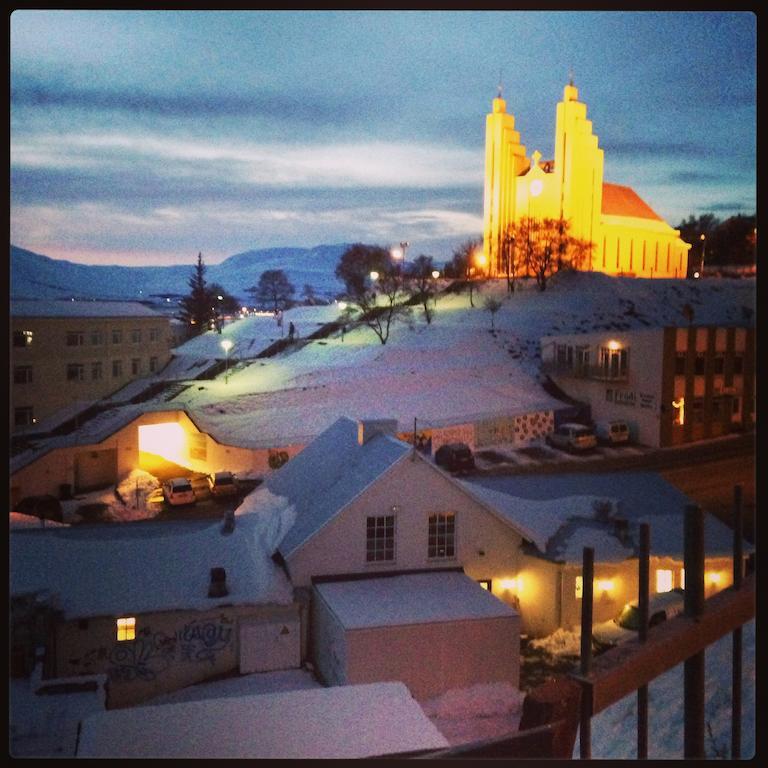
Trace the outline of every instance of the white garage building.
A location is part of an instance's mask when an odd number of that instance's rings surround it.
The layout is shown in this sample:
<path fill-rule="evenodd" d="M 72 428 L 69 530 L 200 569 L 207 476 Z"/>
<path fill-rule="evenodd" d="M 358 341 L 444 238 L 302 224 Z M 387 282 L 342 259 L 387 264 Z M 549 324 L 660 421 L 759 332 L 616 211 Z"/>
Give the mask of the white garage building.
<path fill-rule="evenodd" d="M 417 700 L 432 698 L 452 688 L 464 688 L 481 683 L 504 682 L 517 686 L 519 681 L 519 649 L 520 615 L 459 570 L 403 574 L 316 583 L 313 596 L 313 656 L 324 681 L 334 685 L 356 684 L 398 680 L 404 682 Z"/>

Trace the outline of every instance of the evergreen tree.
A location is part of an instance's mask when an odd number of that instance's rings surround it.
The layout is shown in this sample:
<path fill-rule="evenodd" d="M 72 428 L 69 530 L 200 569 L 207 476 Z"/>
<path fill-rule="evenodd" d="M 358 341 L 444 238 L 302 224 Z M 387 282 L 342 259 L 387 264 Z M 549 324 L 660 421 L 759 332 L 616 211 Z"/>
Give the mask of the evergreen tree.
<path fill-rule="evenodd" d="M 193 335 L 197 335 L 209 329 L 210 322 L 215 319 L 215 310 L 211 300 L 211 294 L 205 279 L 205 266 L 200 252 L 194 271 L 188 281 L 190 293 L 181 300 L 181 318 L 190 325 Z"/>

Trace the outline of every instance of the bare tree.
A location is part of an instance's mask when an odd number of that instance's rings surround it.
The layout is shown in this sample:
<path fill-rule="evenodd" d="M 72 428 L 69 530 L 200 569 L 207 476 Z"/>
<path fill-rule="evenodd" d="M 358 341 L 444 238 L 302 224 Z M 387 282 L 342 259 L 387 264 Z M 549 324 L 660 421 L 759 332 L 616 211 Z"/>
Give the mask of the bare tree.
<path fill-rule="evenodd" d="M 267 270 L 261 274 L 258 284 L 246 290 L 254 296 L 256 301 L 264 305 L 271 305 L 274 311 L 286 308 L 291 304 L 295 289 L 288 279 L 283 270 Z"/>
<path fill-rule="evenodd" d="M 461 244 L 454 250 L 451 263 L 450 262 L 451 270 L 455 277 L 464 277 L 469 290 L 470 304 L 474 308 L 473 293 L 475 286 L 472 276 L 474 270 L 473 259 L 477 250 L 482 244 L 482 240 L 478 239 L 468 239 Z"/>
<path fill-rule="evenodd" d="M 411 296 L 422 305 L 426 321 L 430 325 L 434 310 L 434 306 L 429 306 L 435 292 L 435 284 L 432 275 L 434 269 L 433 258 L 422 254 L 415 259 L 409 269 L 407 276 L 411 289 Z"/>
<path fill-rule="evenodd" d="M 484 309 L 490 313 L 492 326 L 491 330 L 495 332 L 495 327 L 494 322 L 495 314 L 498 312 L 502 305 L 500 301 L 492 297 L 486 297 L 483 304 Z"/>

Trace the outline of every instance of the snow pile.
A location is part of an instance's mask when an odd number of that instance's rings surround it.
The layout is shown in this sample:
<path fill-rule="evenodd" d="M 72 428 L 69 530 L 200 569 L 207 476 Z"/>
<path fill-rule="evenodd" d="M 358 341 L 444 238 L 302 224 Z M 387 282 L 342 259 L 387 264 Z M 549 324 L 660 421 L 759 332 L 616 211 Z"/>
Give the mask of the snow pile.
<path fill-rule="evenodd" d="M 505 736 L 517 731 L 522 711 L 522 705 L 525 695 L 509 683 L 497 682 L 488 684 L 480 684 L 463 689 L 452 689 L 435 698 L 420 702 L 423 710 L 452 746 L 474 741 Z"/>
<path fill-rule="evenodd" d="M 552 656 L 579 656 L 581 651 L 580 647 L 581 635 L 580 630 L 576 631 L 570 631 L 559 628 L 552 634 L 544 638 L 534 639 L 530 641 L 530 646 L 535 649 L 540 649 Z"/>
<path fill-rule="evenodd" d="M 295 522 L 296 516 L 296 509 L 285 497 L 274 494 L 264 485 L 258 487 L 245 497 L 234 513 L 237 517 L 258 516 L 259 525 L 254 527 L 254 531 L 258 538 L 258 545 L 260 549 L 270 554 L 276 550 L 279 544 Z"/>

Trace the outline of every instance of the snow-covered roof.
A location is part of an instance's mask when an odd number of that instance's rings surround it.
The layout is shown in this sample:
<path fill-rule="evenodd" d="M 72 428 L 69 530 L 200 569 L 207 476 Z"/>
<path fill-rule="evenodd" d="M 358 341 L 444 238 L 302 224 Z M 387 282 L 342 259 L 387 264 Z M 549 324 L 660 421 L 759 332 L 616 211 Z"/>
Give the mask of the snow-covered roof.
<path fill-rule="evenodd" d="M 159 319 L 166 317 L 162 314 L 138 302 L 118 301 L 72 301 L 48 299 L 44 300 L 15 300 L 10 302 L 10 316 L 17 317 L 109 318 L 132 317 L 151 317 Z"/>
<path fill-rule="evenodd" d="M 12 529 L 33 529 L 56 528 L 68 527 L 68 524 L 35 516 L 11 511 L 9 517 L 9 527 Z"/>
<path fill-rule="evenodd" d="M 482 478 L 465 483 L 473 492 L 516 524 L 521 531 L 528 531 L 531 540 L 542 554 L 554 560 L 580 564 L 583 546 L 594 547 L 596 561 L 615 561 L 637 556 L 639 544 L 639 525 L 646 521 L 651 527 L 651 555 L 682 558 L 684 550 L 684 508 L 693 501 L 655 472 L 591 473 L 517 475 Z M 732 531 L 712 515 L 705 515 L 705 551 L 708 556 L 726 556 L 732 553 Z M 546 502 L 551 506 L 538 508 L 530 504 Z M 627 521 L 626 531 L 622 531 L 618 519 Z M 753 548 L 745 541 L 745 552 Z M 595 509 L 594 501 L 602 510 Z"/>
<path fill-rule="evenodd" d="M 387 682 L 362 685 L 342 686 L 231 698 L 111 710 L 84 719 L 77 757 L 126 758 L 354 759 L 418 750 L 446 748 L 449 743 L 431 722 L 403 683 Z"/>
<path fill-rule="evenodd" d="M 116 525 L 78 526 L 60 529 L 13 530 L 10 537 L 10 594 L 26 594 L 45 590 L 57 596 L 58 606 L 68 619 L 181 609 L 203 610 L 226 604 L 289 604 L 293 597 L 287 575 L 270 559 L 276 543 L 272 536 L 279 511 L 274 514 L 246 515 L 238 517 L 233 533 L 222 535 L 220 521 L 146 521 Z M 215 567 L 224 567 L 229 594 L 221 598 L 208 598 L 210 570 Z"/>
<path fill-rule="evenodd" d="M 347 630 L 508 617 L 517 616 L 516 612 L 463 573 L 458 571 L 432 572 L 318 583 L 315 587 L 343 627 Z"/>
<path fill-rule="evenodd" d="M 279 470 L 268 477 L 264 485 L 272 494 L 286 498 L 296 511 L 296 521 L 280 544 L 279 549 L 284 557 L 288 557 L 299 548 L 372 483 L 410 452 L 410 446 L 388 435 L 379 433 L 371 437 L 361 446 L 358 441 L 358 422 L 342 416 Z"/>

